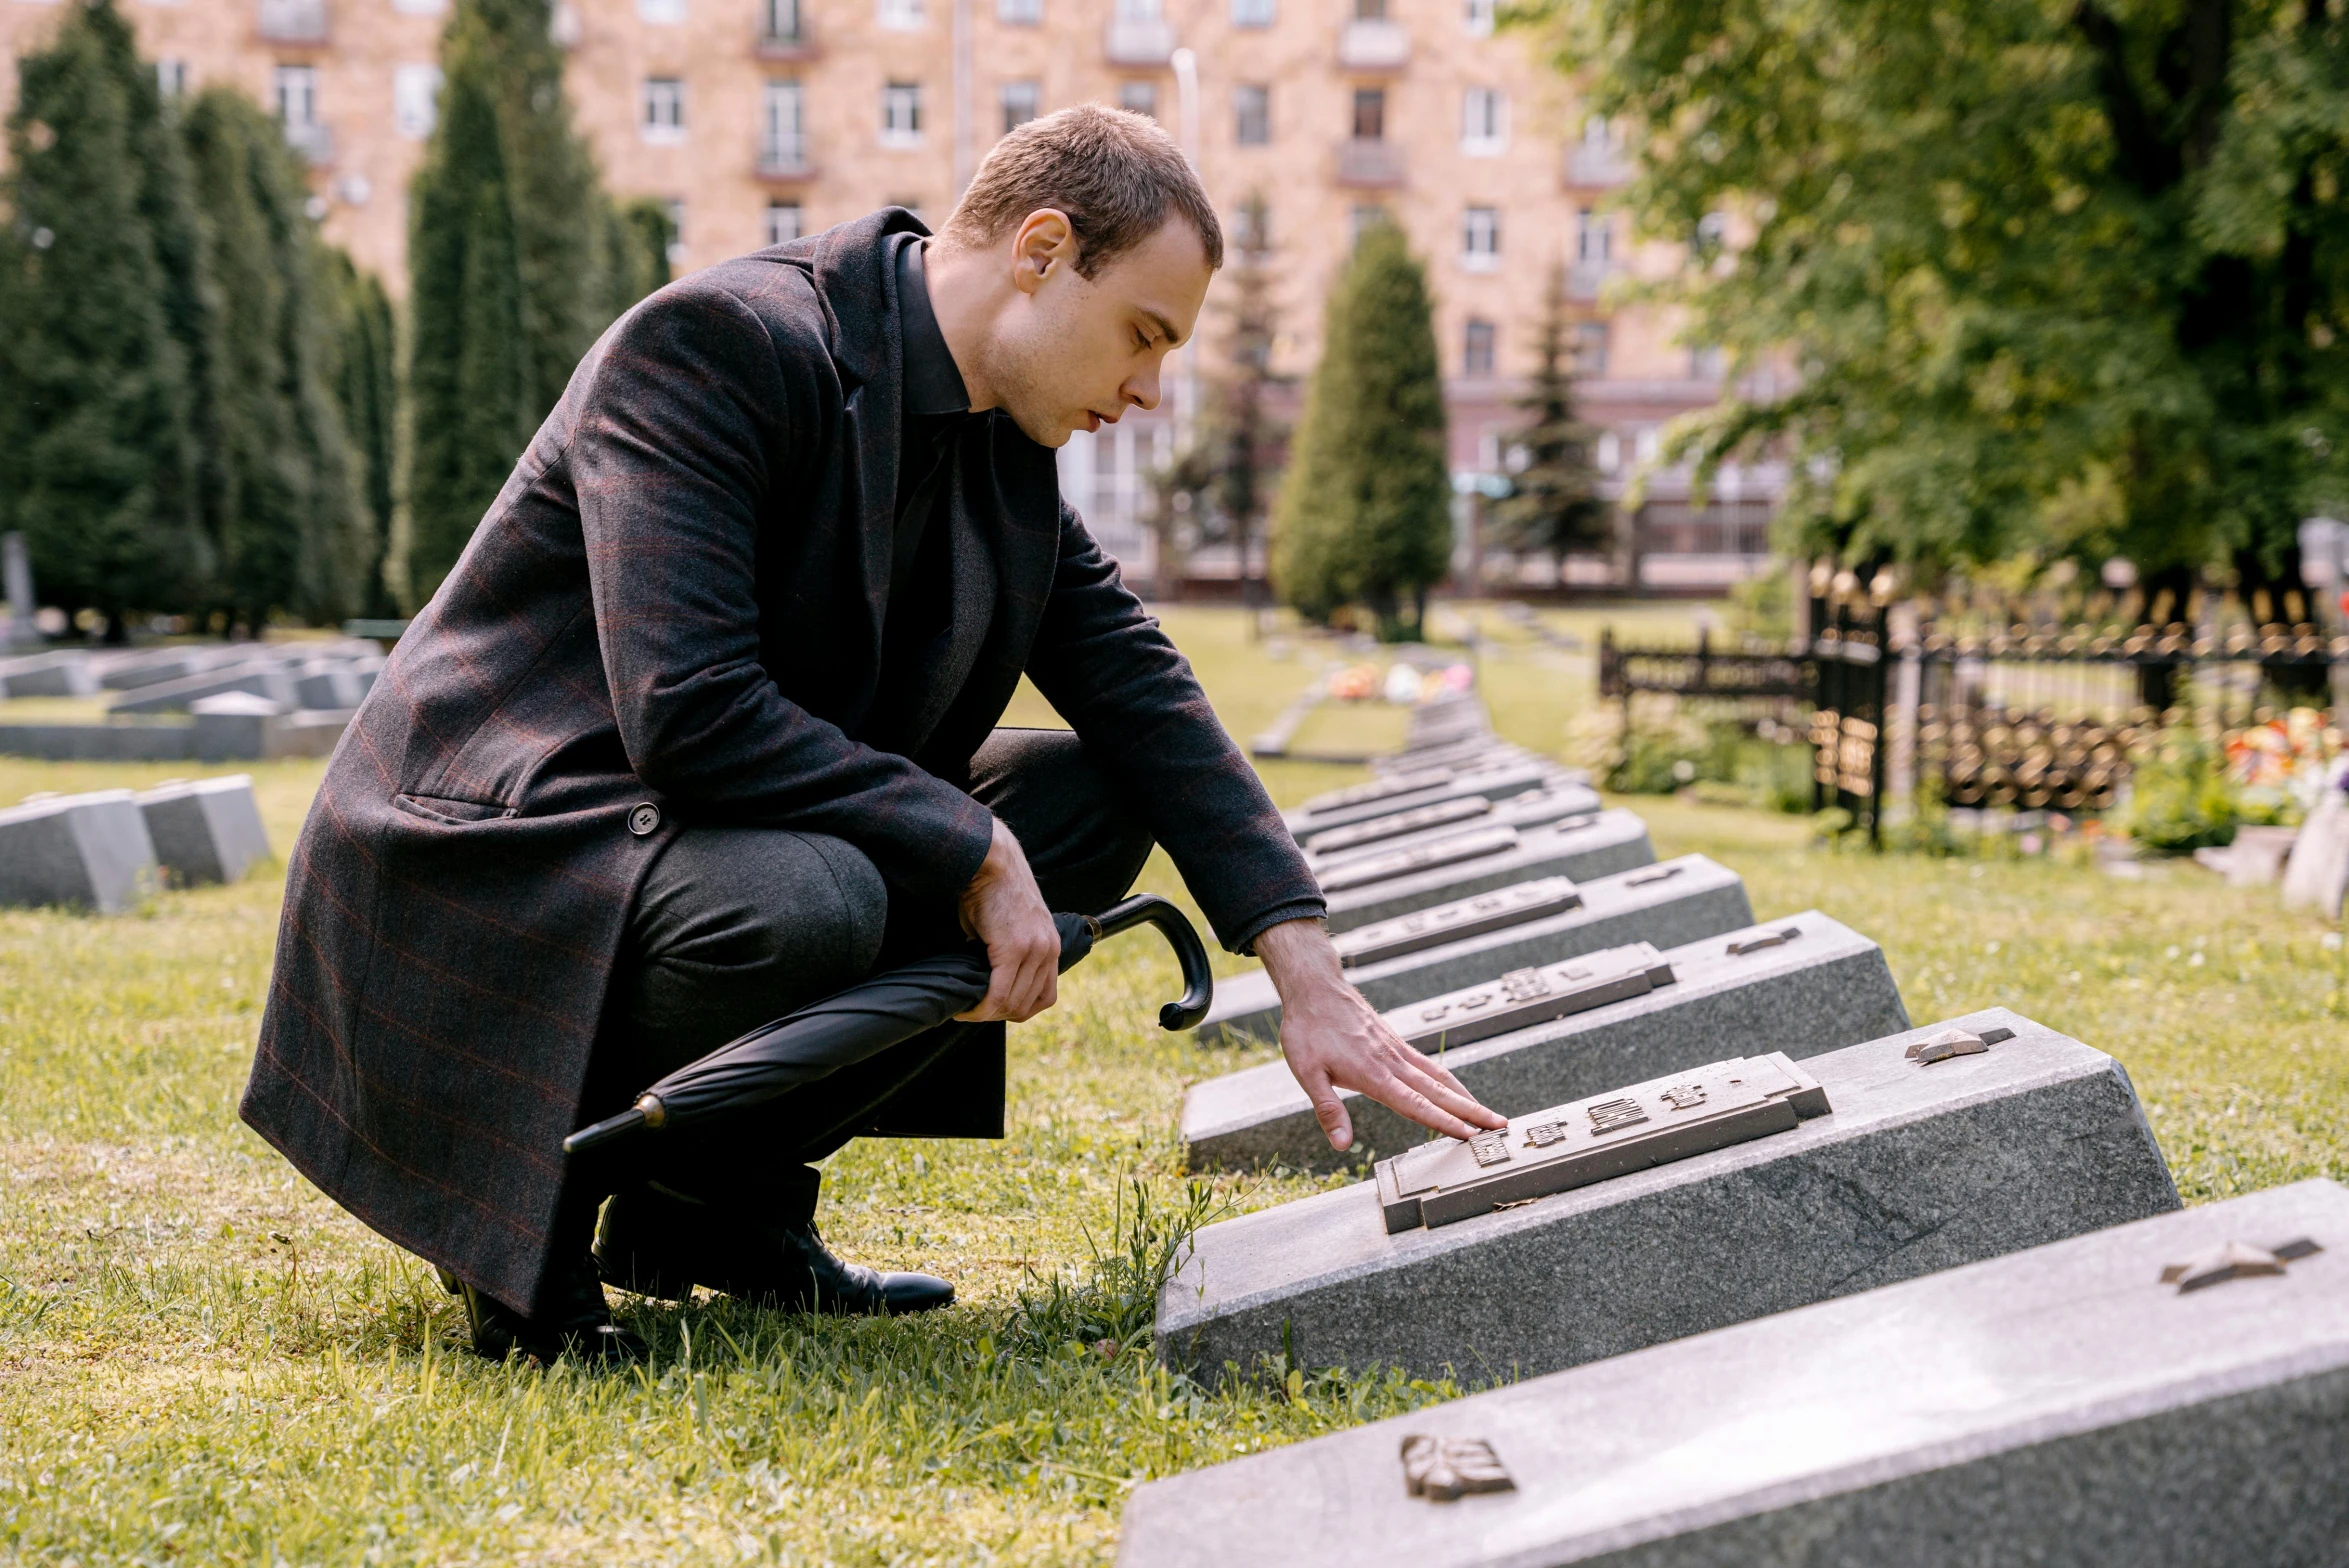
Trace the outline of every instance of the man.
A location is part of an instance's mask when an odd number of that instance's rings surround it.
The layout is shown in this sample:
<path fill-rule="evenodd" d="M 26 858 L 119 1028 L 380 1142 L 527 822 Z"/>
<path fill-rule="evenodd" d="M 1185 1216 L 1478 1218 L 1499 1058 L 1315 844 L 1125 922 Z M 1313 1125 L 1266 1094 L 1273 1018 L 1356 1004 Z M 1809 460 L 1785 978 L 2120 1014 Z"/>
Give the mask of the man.
<path fill-rule="evenodd" d="M 897 209 L 682 279 L 629 313 L 594 347 L 344 737 L 293 856 L 269 1007 L 242 1115 L 332 1197 L 457 1282 L 483 1353 L 628 1357 L 637 1347 L 610 1322 L 603 1281 L 673 1298 L 697 1285 L 794 1306 L 903 1313 L 951 1301 L 944 1281 L 841 1263 L 814 1230 L 818 1161 L 860 1133 L 1001 1136 L 1004 1020 L 1028 1020 L 1056 1000 L 1054 908 L 1094 911 L 1124 895 L 1154 841 L 1166 847 L 1226 946 L 1260 955 L 1284 998 L 1283 1050 L 1338 1148 L 1352 1136 L 1337 1090 L 1353 1087 L 1453 1137 L 1501 1124 L 1442 1069 L 1401 1044 L 1339 974 L 1315 881 L 1181 659 L 1058 494 L 1052 448 L 1157 400 L 1164 356 L 1191 333 L 1223 244 L 1213 211 L 1174 144 L 1147 118 L 1087 107 L 1032 122 L 998 143 L 937 240 Z M 563 1136 L 622 1105 L 660 1074 L 812 999 L 972 935 L 986 943 L 991 988 L 966 1017 L 617 1169 L 563 1159 Z M 995 730 L 1024 671 L 1075 731 Z"/>

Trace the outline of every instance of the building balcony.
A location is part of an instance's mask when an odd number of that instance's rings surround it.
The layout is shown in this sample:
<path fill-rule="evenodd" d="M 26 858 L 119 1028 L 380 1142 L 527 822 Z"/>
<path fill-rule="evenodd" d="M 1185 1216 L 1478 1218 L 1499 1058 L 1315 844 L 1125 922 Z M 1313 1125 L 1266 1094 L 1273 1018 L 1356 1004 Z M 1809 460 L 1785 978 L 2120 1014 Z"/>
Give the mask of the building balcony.
<path fill-rule="evenodd" d="M 1343 26 L 1338 43 L 1338 62 L 1344 68 L 1361 71 L 1399 70 L 1408 64 L 1411 53 L 1411 39 L 1408 30 L 1400 23 L 1385 19 L 1354 19 Z"/>
<path fill-rule="evenodd" d="M 288 144 L 312 166 L 322 166 L 332 163 L 334 155 L 334 143 L 331 128 L 320 124 L 285 126 L 285 133 Z"/>
<path fill-rule="evenodd" d="M 811 60 L 819 53 L 812 27 L 804 19 L 795 31 L 788 33 L 771 32 L 762 26 L 755 38 L 754 53 L 761 60 L 784 62 Z"/>
<path fill-rule="evenodd" d="M 1609 188 L 1628 183 L 1633 169 L 1619 147 L 1611 141 L 1599 142 L 1586 140 L 1568 147 L 1566 157 L 1565 184 L 1580 188 Z"/>
<path fill-rule="evenodd" d="M 769 142 L 760 146 L 756 166 L 757 178 L 774 183 L 802 183 L 815 180 L 817 172 L 804 143 L 780 144 Z"/>
<path fill-rule="evenodd" d="M 259 0 L 257 12 L 257 31 L 260 39 L 267 42 L 285 44 L 325 44 L 329 36 L 329 14 L 325 0 Z"/>
<path fill-rule="evenodd" d="M 1112 19 L 1105 32 L 1104 51 L 1106 60 L 1112 65 L 1157 67 L 1167 65 L 1177 45 L 1173 24 L 1163 19 L 1121 19 Z"/>
<path fill-rule="evenodd" d="M 1347 186 L 1366 188 L 1389 188 L 1405 183 L 1405 157 L 1402 145 L 1385 139 L 1352 138 L 1340 143 L 1337 150 L 1337 183 Z"/>
<path fill-rule="evenodd" d="M 1567 274 L 1567 293 L 1569 298 L 1578 301 L 1594 301 L 1599 298 L 1606 280 L 1614 270 L 1611 260 L 1577 260 L 1569 266 Z"/>

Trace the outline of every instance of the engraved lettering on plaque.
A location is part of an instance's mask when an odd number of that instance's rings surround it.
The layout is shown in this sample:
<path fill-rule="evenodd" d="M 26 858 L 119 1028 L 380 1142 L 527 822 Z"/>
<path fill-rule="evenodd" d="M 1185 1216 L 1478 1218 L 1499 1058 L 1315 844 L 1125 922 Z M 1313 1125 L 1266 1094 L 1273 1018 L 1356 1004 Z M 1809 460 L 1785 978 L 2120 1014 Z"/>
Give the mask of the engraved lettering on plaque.
<path fill-rule="evenodd" d="M 1670 1087 L 1661 1091 L 1660 1096 L 1673 1110 L 1685 1110 L 1694 1108 L 1706 1102 L 1706 1092 L 1701 1084 L 1691 1083 Z"/>
<path fill-rule="evenodd" d="M 1548 877 L 1365 926 L 1335 939 L 1343 965 L 1357 967 L 1531 921 L 1580 907 L 1584 900 L 1569 878 Z"/>
<path fill-rule="evenodd" d="M 1473 1438 L 1439 1438 L 1421 1433 L 1403 1437 L 1400 1450 L 1408 1495 L 1439 1502 L 1451 1502 L 1465 1495 L 1514 1491 L 1514 1482 L 1486 1440 Z"/>
<path fill-rule="evenodd" d="M 1739 941 L 1733 940 L 1727 944 L 1728 955 L 1736 956 L 1782 946 L 1801 935 L 1799 927 L 1789 926 L 1778 931 Z"/>
<path fill-rule="evenodd" d="M 1508 1161 L 1511 1157 L 1504 1130 L 1486 1130 L 1478 1133 L 1469 1140 L 1469 1148 L 1478 1166 L 1489 1167 Z"/>
<path fill-rule="evenodd" d="M 1567 1127 L 1559 1122 L 1543 1122 L 1527 1126 L 1526 1131 L 1526 1147 L 1545 1148 L 1565 1140 L 1569 1134 Z"/>
<path fill-rule="evenodd" d="M 1514 828 L 1503 827 L 1479 830 L 1415 848 L 1367 855 L 1320 874 L 1319 879 L 1325 892 L 1342 891 L 1431 869 L 1504 853 L 1518 847 L 1518 835 Z"/>
<path fill-rule="evenodd" d="M 2169 1265 L 2161 1272 L 2160 1283 L 2176 1284 L 2181 1295 L 2242 1278 L 2283 1275 L 2287 1264 L 2324 1250 L 2311 1239 L 2301 1238 L 2270 1250 L 2230 1241 L 2185 1263 Z"/>
<path fill-rule="evenodd" d="M 1503 975 L 1499 983 L 1508 1000 L 1520 1002 L 1528 1001 L 1550 994 L 1553 988 L 1537 969 L 1523 968 Z M 1579 978 L 1571 974 L 1568 978 Z"/>
<path fill-rule="evenodd" d="M 1903 1056 L 1925 1066 L 1965 1055 L 1983 1054 L 1989 1046 L 2013 1038 L 2013 1030 L 2004 1028 L 1994 1028 L 1975 1033 L 1951 1026 L 1907 1047 Z"/>
<path fill-rule="evenodd" d="M 1601 1135 L 1648 1122 L 1649 1115 L 1638 1099 L 1626 1096 L 1595 1103 L 1588 1107 L 1587 1114 L 1595 1135 Z"/>

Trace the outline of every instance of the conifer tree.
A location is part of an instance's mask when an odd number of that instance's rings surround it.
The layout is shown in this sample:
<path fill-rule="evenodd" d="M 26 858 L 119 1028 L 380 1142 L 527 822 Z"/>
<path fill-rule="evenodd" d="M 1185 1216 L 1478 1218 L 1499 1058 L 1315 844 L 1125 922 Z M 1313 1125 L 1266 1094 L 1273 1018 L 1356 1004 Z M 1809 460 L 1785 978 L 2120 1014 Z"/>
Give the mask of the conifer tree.
<path fill-rule="evenodd" d="M 391 303 L 379 279 L 358 269 L 339 247 L 321 246 L 322 285 L 333 321 L 330 378 L 350 442 L 358 491 L 362 544 L 355 588 L 358 614 L 387 618 L 398 613 L 385 575 L 395 503 L 396 410 L 398 402 L 396 329 Z"/>
<path fill-rule="evenodd" d="M 220 600 L 232 619 L 258 635 L 275 612 L 289 611 L 310 622 L 336 620 L 357 608 L 366 545 L 350 448 L 330 377 L 334 357 L 333 326 L 323 288 L 321 246 L 306 210 L 304 177 L 277 124 L 240 92 L 219 86 L 202 93 L 185 115 L 185 135 L 203 222 L 200 262 L 219 310 L 216 468 L 221 504 L 215 523 Z"/>
<path fill-rule="evenodd" d="M 603 191 L 588 149 L 573 128 L 546 0 L 459 0 L 443 40 L 442 114 L 412 188 L 413 460 L 410 494 L 413 540 L 407 576 L 417 596 L 429 596 L 449 570 L 539 423 L 558 400 L 577 361 L 619 310 L 666 276 L 666 260 L 647 260 L 643 219 L 621 217 Z"/>
<path fill-rule="evenodd" d="M 107 0 L 82 0 L 65 18 L 50 46 L 19 61 L 19 88 L 8 126 L 10 161 L 0 194 L 14 233 L 0 260 L 7 264 L 6 441 L 0 444 L 0 488 L 10 525 L 25 531 L 42 596 L 68 611 L 93 607 L 105 616 L 110 640 L 124 637 L 130 611 L 188 609 L 210 567 L 198 521 L 197 445 L 189 414 L 202 378 L 190 365 L 207 333 L 184 158 L 152 72 L 137 57 L 130 28 Z"/>
<path fill-rule="evenodd" d="M 1445 449 L 1445 412 L 1426 279 L 1394 224 L 1379 222 L 1365 232 L 1327 305 L 1323 346 L 1278 504 L 1275 539 L 1278 585 L 1285 599 L 1310 618 L 1324 621 L 1340 605 L 1357 602 L 1371 610 L 1383 639 L 1397 640 L 1420 633 L 1426 592 L 1448 569 L 1451 535 L 1451 487 Z M 1403 617 L 1405 599 L 1412 601 L 1412 620 Z"/>
<path fill-rule="evenodd" d="M 1599 497 L 1592 451 L 1597 432 L 1580 420 L 1575 404 L 1564 269 L 1559 267 L 1550 278 L 1537 342 L 1538 368 L 1530 386 L 1518 404 L 1528 420 L 1510 439 L 1523 458 L 1511 476 L 1509 491 L 1494 504 L 1491 515 L 1498 541 L 1515 550 L 1547 550 L 1562 558 L 1573 550 L 1604 550 L 1608 543 L 1608 508 Z"/>

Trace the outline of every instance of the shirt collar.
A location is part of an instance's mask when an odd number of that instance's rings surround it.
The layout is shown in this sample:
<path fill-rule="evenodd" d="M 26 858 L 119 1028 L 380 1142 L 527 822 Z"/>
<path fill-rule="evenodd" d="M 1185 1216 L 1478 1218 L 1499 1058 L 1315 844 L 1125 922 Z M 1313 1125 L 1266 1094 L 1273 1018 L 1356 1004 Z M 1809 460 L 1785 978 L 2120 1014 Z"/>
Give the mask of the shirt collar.
<path fill-rule="evenodd" d="M 919 236 L 908 236 L 898 250 L 896 263 L 902 350 L 903 409 L 908 416 L 945 415 L 969 412 L 970 402 L 966 386 L 938 325 L 930 301 L 923 256 L 924 244 Z"/>

